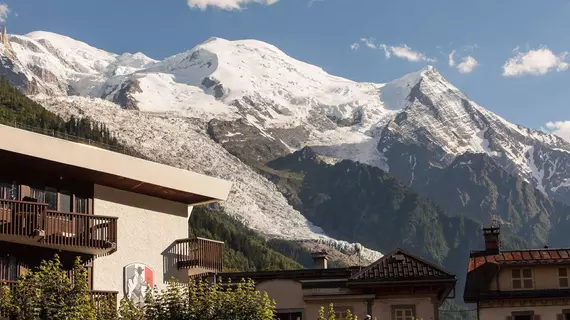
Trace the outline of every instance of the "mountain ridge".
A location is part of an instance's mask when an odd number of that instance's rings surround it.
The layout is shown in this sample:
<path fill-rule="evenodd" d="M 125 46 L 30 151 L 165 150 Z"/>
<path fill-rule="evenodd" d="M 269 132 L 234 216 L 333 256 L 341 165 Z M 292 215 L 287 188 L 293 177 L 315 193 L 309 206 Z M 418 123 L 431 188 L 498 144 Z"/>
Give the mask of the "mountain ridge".
<path fill-rule="evenodd" d="M 350 256 L 350 244 L 347 239 L 332 239 L 319 227 L 313 224 L 287 199 L 288 189 L 282 189 L 263 172 L 268 162 L 308 146 L 330 163 L 351 160 L 383 169 L 413 189 L 420 189 L 431 168 L 447 167 L 459 156 L 467 152 L 486 154 L 511 175 L 519 176 L 555 200 L 570 201 L 570 144 L 555 136 L 513 124 L 478 105 L 445 79 L 434 67 L 429 66 L 388 83 L 360 83 L 328 74 L 320 68 L 289 57 L 276 47 L 256 40 L 229 41 L 218 38 L 208 40 L 192 49 L 160 61 L 138 54 L 113 54 L 62 38 L 55 34 L 41 33 L 30 37 L 10 35 L 11 48 L 3 48 L 1 74 L 49 110 L 63 116 L 86 115 L 109 126 L 125 144 L 139 148 L 142 153 L 156 161 L 232 180 L 237 186 L 224 208 L 230 215 L 240 218 L 248 226 L 266 236 L 296 240 L 312 240 L 333 243 Z M 368 252 L 371 259 L 379 256 L 378 252 Z"/>

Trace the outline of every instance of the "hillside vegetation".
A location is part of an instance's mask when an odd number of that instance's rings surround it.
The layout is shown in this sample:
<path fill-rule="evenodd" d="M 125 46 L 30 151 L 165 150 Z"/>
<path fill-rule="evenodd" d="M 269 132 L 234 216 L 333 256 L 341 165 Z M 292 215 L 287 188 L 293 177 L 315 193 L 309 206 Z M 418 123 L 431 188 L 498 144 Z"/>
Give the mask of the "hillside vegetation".
<path fill-rule="evenodd" d="M 102 148 L 118 151 L 134 156 L 145 158 L 134 149 L 122 145 L 115 136 L 105 125 L 86 118 L 78 118 L 72 117 L 67 120 L 47 110 L 42 106 L 27 97 L 12 86 L 3 78 L 0 82 L 0 123 L 48 135 L 95 145 Z M 265 240 L 222 213 L 213 213 L 207 208 L 195 207 L 191 220 L 191 230 L 195 235 L 225 241 L 224 264 L 227 270 L 238 271 L 288 269 L 302 268 L 302 265 L 270 248 Z M 296 246 L 288 243 L 276 241 L 274 245 L 307 262 L 308 254 Z"/>
<path fill-rule="evenodd" d="M 225 243 L 224 250 L 224 267 L 226 272 L 233 271 L 253 271 L 274 270 L 301 269 L 303 266 L 290 258 L 271 249 L 265 239 L 259 236 L 254 232 L 248 229 L 236 220 L 227 215 L 219 208 L 217 210 L 206 206 L 200 206 L 193 209 L 189 222 L 190 232 L 191 236 L 202 237 L 226 242 Z"/>

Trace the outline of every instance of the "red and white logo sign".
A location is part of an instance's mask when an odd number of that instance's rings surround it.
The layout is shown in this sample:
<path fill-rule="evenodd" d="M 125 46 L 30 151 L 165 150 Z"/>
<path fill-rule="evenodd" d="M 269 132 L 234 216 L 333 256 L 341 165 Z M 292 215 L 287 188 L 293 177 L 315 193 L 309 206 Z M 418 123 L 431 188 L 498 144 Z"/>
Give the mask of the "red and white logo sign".
<path fill-rule="evenodd" d="M 124 267 L 125 279 L 124 288 L 125 296 L 132 300 L 137 305 L 143 306 L 146 294 L 148 289 L 152 289 L 154 285 L 154 271 L 149 267 L 140 263 L 132 263 Z"/>

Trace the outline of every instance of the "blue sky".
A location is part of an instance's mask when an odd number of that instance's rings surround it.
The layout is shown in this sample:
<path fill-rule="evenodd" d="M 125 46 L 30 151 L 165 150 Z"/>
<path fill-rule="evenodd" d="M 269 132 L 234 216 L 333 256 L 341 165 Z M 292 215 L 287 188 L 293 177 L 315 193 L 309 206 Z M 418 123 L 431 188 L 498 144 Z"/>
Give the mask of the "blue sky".
<path fill-rule="evenodd" d="M 484 0 L 468 1 L 446 0 L 321 0 L 233 0 L 167 0 L 163 1 L 127 0 L 70 1 L 66 0 L 5 0 L 10 11 L 6 18 L 9 32 L 19 34 L 37 30 L 45 30 L 63 34 L 106 50 L 118 53 L 140 51 L 153 58 L 160 59 L 191 48 L 213 36 L 231 39 L 253 38 L 274 44 L 293 57 L 320 66 L 329 73 L 360 81 L 386 82 L 431 63 L 449 80 L 480 104 L 513 122 L 536 128 L 545 127 L 547 122 L 560 122 L 552 125 L 561 136 L 570 135 L 570 111 L 570 57 L 566 56 L 570 49 L 570 0 Z M 454 50 L 454 65 L 450 67 L 449 54 Z M 505 65 L 510 58 L 510 63 L 505 76 Z M 371 47 L 366 45 L 362 38 L 366 38 Z"/>

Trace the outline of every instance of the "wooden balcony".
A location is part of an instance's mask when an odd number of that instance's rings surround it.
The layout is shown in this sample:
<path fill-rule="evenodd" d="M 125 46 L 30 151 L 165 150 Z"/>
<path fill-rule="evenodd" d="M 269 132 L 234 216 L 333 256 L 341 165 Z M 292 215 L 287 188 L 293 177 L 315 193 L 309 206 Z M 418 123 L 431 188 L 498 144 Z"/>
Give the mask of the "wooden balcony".
<path fill-rule="evenodd" d="M 100 310 L 102 304 L 110 300 L 115 302 L 115 309 L 116 307 L 118 292 L 119 291 L 110 291 L 92 290 L 91 293 L 91 298 L 97 310 Z"/>
<path fill-rule="evenodd" d="M 50 248 L 67 251 L 78 252 L 97 255 L 108 253 L 116 248 L 117 236 L 117 218 L 113 217 L 54 211 L 47 209 L 48 205 L 44 203 L 39 203 L 0 199 L 0 241 L 4 241 Z"/>
<path fill-rule="evenodd" d="M 182 239 L 176 240 L 173 249 L 176 257 L 178 269 L 187 269 L 189 275 L 193 275 L 212 272 L 221 272 L 223 267 L 223 242 L 202 238 L 193 238 L 189 239 Z"/>

